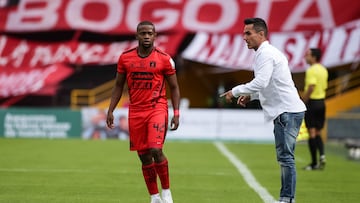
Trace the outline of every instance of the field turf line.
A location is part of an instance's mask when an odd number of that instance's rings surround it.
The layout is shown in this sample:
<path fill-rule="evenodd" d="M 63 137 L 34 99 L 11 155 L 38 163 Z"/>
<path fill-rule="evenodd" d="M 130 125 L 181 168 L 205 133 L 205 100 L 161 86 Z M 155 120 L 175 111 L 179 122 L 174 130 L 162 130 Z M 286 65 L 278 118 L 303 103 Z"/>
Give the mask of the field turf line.
<path fill-rule="evenodd" d="M 214 144 L 221 153 L 222 154 L 235 166 L 238 171 L 243 177 L 246 182 L 259 196 L 263 201 L 265 203 L 276 202 L 276 201 L 264 187 L 259 183 L 245 164 L 240 160 L 232 153 L 228 150 L 224 144 L 220 142 L 214 142 Z"/>

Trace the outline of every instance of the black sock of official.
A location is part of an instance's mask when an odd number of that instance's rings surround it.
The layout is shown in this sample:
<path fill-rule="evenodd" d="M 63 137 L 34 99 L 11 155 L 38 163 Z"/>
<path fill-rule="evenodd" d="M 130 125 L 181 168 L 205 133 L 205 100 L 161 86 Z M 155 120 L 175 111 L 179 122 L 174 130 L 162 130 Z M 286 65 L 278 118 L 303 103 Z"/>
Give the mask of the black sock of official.
<path fill-rule="evenodd" d="M 316 152 L 317 148 L 316 142 L 315 138 L 309 138 L 308 143 L 311 156 L 312 161 L 311 165 L 314 166 L 318 165 L 317 164 Z"/>
<path fill-rule="evenodd" d="M 322 140 L 321 135 L 316 135 L 315 140 L 316 138 L 316 143 L 320 153 L 320 156 L 323 156 L 324 154 L 324 144 Z"/>

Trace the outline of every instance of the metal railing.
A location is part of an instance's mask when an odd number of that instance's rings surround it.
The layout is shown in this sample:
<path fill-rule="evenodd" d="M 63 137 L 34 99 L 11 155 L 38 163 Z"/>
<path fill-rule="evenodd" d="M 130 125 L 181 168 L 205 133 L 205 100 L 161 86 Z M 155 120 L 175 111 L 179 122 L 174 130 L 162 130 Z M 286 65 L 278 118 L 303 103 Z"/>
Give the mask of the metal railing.
<path fill-rule="evenodd" d="M 71 107 L 73 108 L 77 108 L 83 106 L 89 106 L 94 105 L 111 97 L 112 91 L 113 86 L 115 82 L 115 80 L 111 80 L 111 81 L 105 83 L 95 88 L 91 89 L 76 89 L 72 90 L 71 95 Z"/>
<path fill-rule="evenodd" d="M 360 86 L 360 69 L 359 69 L 355 71 L 339 77 L 335 79 L 328 82 L 327 97 L 327 98 L 339 95 L 349 90 Z"/>

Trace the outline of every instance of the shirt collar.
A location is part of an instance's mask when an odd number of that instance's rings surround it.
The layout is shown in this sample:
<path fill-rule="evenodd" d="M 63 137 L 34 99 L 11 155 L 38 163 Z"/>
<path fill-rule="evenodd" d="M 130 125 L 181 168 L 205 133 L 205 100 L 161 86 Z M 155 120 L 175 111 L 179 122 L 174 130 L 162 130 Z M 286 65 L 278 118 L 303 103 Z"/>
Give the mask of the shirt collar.
<path fill-rule="evenodd" d="M 269 45 L 269 41 L 267 40 L 265 41 L 263 41 L 260 45 L 256 52 L 257 52 L 264 47 L 268 46 Z"/>

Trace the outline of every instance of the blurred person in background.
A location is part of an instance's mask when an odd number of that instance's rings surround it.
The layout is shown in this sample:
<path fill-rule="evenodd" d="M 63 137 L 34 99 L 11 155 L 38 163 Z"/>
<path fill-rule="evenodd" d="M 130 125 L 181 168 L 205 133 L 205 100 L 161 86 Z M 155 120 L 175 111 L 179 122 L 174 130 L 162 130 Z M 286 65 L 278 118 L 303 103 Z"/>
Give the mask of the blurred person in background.
<path fill-rule="evenodd" d="M 129 134 L 129 130 L 127 118 L 125 115 L 121 115 L 119 118 L 119 122 L 117 127 L 116 125 L 115 129 L 117 129 L 118 140 L 119 139 L 124 140 L 128 139 Z"/>
<path fill-rule="evenodd" d="M 294 153 L 295 151 L 296 139 L 299 133 L 300 126 L 304 117 L 304 112 L 306 108 L 304 104 L 301 100 L 292 78 L 287 58 L 278 49 L 271 45 L 267 39 L 268 29 L 265 21 L 260 18 L 249 18 L 244 20 L 245 25 L 243 35 L 249 49 L 255 49 L 255 58 L 252 66 L 255 76 L 253 80 L 245 84 L 242 84 L 234 87 L 220 96 L 224 96 L 228 102 L 232 102 L 233 97 L 238 97 L 237 102 L 240 105 L 245 107 L 247 103 L 251 100 L 259 99 L 264 112 L 265 120 L 274 122 L 274 131 L 277 159 L 281 168 L 281 185 L 279 202 L 284 203 L 295 202 L 296 176 L 295 157 Z"/>
<path fill-rule="evenodd" d="M 110 139 L 114 139 L 127 140 L 129 136 L 128 121 L 127 116 L 125 115 L 120 115 L 117 120 L 118 120 L 118 122 L 114 124 L 114 128 L 113 129 L 109 129 L 107 126 L 107 138 Z M 105 119 L 105 124 L 106 122 L 106 117 Z"/>
<path fill-rule="evenodd" d="M 326 91 L 328 84 L 328 71 L 320 62 L 321 57 L 322 53 L 320 49 L 316 48 L 311 48 L 306 52 L 305 59 L 310 66 L 306 71 L 305 76 L 305 83 L 304 92 L 302 98 L 307 107 L 307 111 L 305 114 L 305 123 L 308 130 L 309 137 L 308 144 L 311 157 L 311 163 L 307 166 L 303 168 L 306 170 L 324 169 L 326 161 L 325 157 L 324 148 L 324 144 L 321 135 L 321 131 L 324 126 L 326 108 L 325 103 Z M 317 157 L 317 153 L 318 151 L 320 156 L 319 158 L 319 163 Z"/>
<path fill-rule="evenodd" d="M 171 101 L 174 111 L 174 115 L 170 123 L 171 130 L 176 130 L 179 125 L 179 114 L 180 94 L 174 62 L 168 54 L 160 50 L 154 46 L 156 35 L 155 27 L 153 23 L 148 21 L 142 21 L 137 26 L 136 38 L 138 41 L 138 46 L 122 53 L 118 60 L 116 80 L 111 99 L 107 115 L 107 126 L 114 129 L 114 119 L 113 112 L 121 98 L 125 82 L 127 82 L 128 90 L 130 98 L 128 122 L 129 122 L 130 151 L 136 151 L 141 162 L 143 175 L 152 203 L 173 203 L 172 195 L 170 189 L 168 162 L 167 158 L 162 150 L 168 127 L 168 106 L 166 92 L 165 81 L 167 81 L 171 95 Z M 160 179 L 162 190 L 160 197 L 157 181 L 157 176 Z"/>
<path fill-rule="evenodd" d="M 96 113 L 95 114 L 91 116 L 90 123 L 90 124 L 85 130 L 84 128 L 83 138 L 90 139 L 106 139 L 109 130 L 106 125 L 106 116 L 107 116 L 105 111 L 98 109 L 96 109 Z"/>

